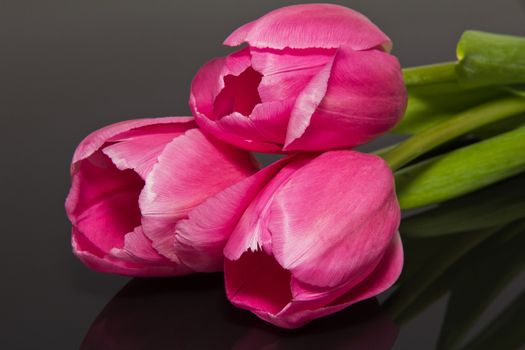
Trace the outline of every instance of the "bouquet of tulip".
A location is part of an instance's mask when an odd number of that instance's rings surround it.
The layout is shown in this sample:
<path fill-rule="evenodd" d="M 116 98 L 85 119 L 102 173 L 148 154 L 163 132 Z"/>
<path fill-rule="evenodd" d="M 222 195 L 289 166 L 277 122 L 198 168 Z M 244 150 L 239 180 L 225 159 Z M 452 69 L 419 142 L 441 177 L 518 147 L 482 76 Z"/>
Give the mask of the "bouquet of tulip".
<path fill-rule="evenodd" d="M 191 85 L 190 106 L 194 117 L 171 117 L 129 120 L 100 129 L 83 140 L 76 150 L 71 167 L 72 185 L 65 207 L 73 225 L 72 246 L 80 260 L 95 270 L 132 276 L 174 276 L 202 272 L 224 271 L 227 298 L 234 304 L 279 327 L 294 328 L 385 291 L 395 283 L 403 267 L 403 249 L 398 231 L 402 209 L 424 207 L 466 194 L 525 170 L 525 129 L 522 125 L 525 108 L 525 39 L 477 32 L 466 32 L 458 45 L 458 62 L 404 69 L 390 52 L 392 44 L 388 37 L 362 14 L 334 4 L 295 5 L 276 10 L 235 30 L 224 42 L 230 46 L 247 45 L 225 57 L 212 60 L 199 70 Z M 411 135 L 407 140 L 369 155 L 351 149 L 392 130 Z M 261 170 L 251 151 L 284 154 L 282 159 Z"/>

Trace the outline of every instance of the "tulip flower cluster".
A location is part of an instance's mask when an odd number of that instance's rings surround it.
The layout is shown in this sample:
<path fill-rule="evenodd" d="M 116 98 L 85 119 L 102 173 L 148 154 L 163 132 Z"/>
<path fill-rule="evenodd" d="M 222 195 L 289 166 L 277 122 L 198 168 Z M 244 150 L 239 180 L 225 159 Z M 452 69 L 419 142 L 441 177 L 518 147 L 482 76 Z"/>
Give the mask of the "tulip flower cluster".
<path fill-rule="evenodd" d="M 129 120 L 100 129 L 83 140 L 75 152 L 71 166 L 72 186 L 66 202 L 66 211 L 73 226 L 72 249 L 82 262 L 95 270 L 131 276 L 176 276 L 201 272 L 224 271 L 226 295 L 234 305 L 252 312 L 264 320 L 283 328 L 296 328 L 312 320 L 335 312 L 386 290 L 397 280 L 403 266 L 403 250 L 399 234 L 400 210 L 392 172 L 438 144 L 438 138 L 423 133 L 381 156 L 360 153 L 352 149 L 385 133 L 399 123 L 407 104 L 407 94 L 401 68 L 396 58 L 390 54 L 392 43 L 382 31 L 363 15 L 345 7 L 329 4 L 292 5 L 273 11 L 235 30 L 224 42 L 230 46 L 247 45 L 230 55 L 210 61 L 199 70 L 191 85 L 190 106 L 194 117 L 170 117 Z M 261 170 L 251 151 L 284 154 L 284 158 Z M 460 122 L 440 129 L 442 143 L 468 130 Z M 509 112 L 520 111 L 523 106 L 507 100 Z M 411 178 L 411 169 L 402 179 Z M 474 126 L 491 120 L 487 117 Z"/>

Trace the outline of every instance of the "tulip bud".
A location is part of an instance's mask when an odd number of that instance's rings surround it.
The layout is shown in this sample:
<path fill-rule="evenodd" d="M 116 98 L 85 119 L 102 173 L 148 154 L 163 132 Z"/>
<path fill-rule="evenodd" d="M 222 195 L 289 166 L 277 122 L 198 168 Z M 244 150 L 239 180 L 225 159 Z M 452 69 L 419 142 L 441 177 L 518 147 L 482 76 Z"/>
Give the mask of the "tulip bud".
<path fill-rule="evenodd" d="M 227 296 L 234 305 L 251 311 L 261 318 L 280 327 L 296 328 L 314 319 L 333 313 L 361 300 L 374 296 L 391 286 L 399 276 L 403 262 L 402 245 L 397 231 L 400 219 L 400 211 L 396 198 L 392 173 L 382 158 L 353 151 L 331 151 L 319 155 L 299 154 L 287 157 L 252 176 L 253 182 L 258 191 L 240 219 L 225 248 L 225 279 Z"/>
<path fill-rule="evenodd" d="M 165 118 L 131 120 L 108 126 L 93 133 L 83 140 L 75 152 L 71 168 L 72 186 L 66 201 L 66 211 L 73 225 L 72 238 L 73 251 L 86 265 L 98 271 L 137 276 L 152 276 L 177 275 L 200 271 L 222 271 L 223 260 L 222 249 L 228 237 L 216 231 L 207 236 L 178 235 L 177 225 L 189 221 L 194 211 L 225 189 L 252 174 L 257 168 L 250 154 L 216 140 L 205 137 L 196 127 L 193 118 L 167 117 Z"/>
<path fill-rule="evenodd" d="M 345 7 L 329 4 L 308 4 L 291 6 L 278 9 L 237 29 L 226 39 L 225 44 L 231 46 L 247 43 L 247 47 L 226 57 L 213 60 L 202 67 L 195 77 L 191 86 L 190 106 L 198 124 L 207 132 L 225 141 L 243 148 L 260 152 L 315 151 L 353 147 L 364 143 L 392 128 L 402 116 L 406 106 L 406 92 L 399 63 L 395 57 L 389 54 L 391 43 L 387 36 L 363 15 Z"/>

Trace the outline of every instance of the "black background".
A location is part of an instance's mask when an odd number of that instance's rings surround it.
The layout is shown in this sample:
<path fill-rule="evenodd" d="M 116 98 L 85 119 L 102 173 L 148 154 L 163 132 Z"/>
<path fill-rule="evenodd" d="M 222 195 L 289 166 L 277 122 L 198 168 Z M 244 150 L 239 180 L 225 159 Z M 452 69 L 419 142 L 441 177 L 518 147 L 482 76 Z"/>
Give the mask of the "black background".
<path fill-rule="evenodd" d="M 0 1 L 0 119 L 1 241 L 2 281 L 0 285 L 0 347 L 7 349 L 76 349 L 92 322 L 112 296 L 127 282 L 127 278 L 94 273 L 83 266 L 70 254 L 70 226 L 64 214 L 63 204 L 69 185 L 68 163 L 76 144 L 88 133 L 109 123 L 137 117 L 189 114 L 187 104 L 190 82 L 197 69 L 208 60 L 231 51 L 220 43 L 236 27 L 277 7 L 307 1 L 243 0 L 200 1 L 157 0 L 9 1 Z M 482 1 L 478 0 L 404 1 L 354 0 L 336 2 L 362 12 L 380 26 L 394 41 L 394 51 L 404 67 L 454 59 L 456 41 L 465 29 L 475 29 L 521 35 L 525 35 L 525 2 L 516 0 Z M 416 324 L 398 340 L 397 348 L 424 348 L 435 332 L 422 322 L 420 330 Z"/>

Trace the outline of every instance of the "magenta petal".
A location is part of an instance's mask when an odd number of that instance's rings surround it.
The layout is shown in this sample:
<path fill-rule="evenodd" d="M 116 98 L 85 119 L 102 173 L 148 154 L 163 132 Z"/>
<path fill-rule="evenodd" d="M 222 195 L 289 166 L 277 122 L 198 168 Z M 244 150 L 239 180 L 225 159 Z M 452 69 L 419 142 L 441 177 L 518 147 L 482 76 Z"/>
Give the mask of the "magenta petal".
<path fill-rule="evenodd" d="M 142 216 L 142 222 L 145 235 L 153 241 L 153 247 L 163 255 L 174 261 L 178 261 L 174 248 L 175 240 L 175 224 L 180 220 L 185 218 L 192 209 L 210 197 L 250 175 L 256 170 L 256 166 L 250 154 L 218 141 L 212 140 L 206 137 L 198 129 L 193 129 L 178 137 L 166 146 L 157 163 L 146 179 L 146 183 L 139 200 Z"/>
<path fill-rule="evenodd" d="M 271 317 L 272 321 L 287 325 L 287 328 L 295 328 L 303 325 L 317 318 L 332 314 L 360 301 L 370 298 L 384 291 L 394 284 L 401 272 L 403 264 L 403 250 L 399 234 L 396 234 L 381 259 L 379 263 L 366 279 L 362 281 L 359 285 L 347 292 L 326 306 L 317 308 L 308 302 L 293 302 L 279 314 Z"/>
<path fill-rule="evenodd" d="M 72 178 L 72 186 L 66 202 L 66 210 L 73 225 L 95 246 L 103 252 L 108 253 L 113 247 L 122 247 L 124 243 L 124 236 L 140 224 L 140 213 L 137 202 L 139 194 L 144 184 L 143 180 L 132 170 L 119 171 L 107 156 L 98 151 L 87 158 L 77 163 Z"/>
<path fill-rule="evenodd" d="M 396 233 L 392 239 L 387 249 L 378 264 L 369 276 L 356 287 L 332 303 L 333 307 L 346 306 L 374 296 L 384 291 L 393 285 L 401 274 L 404 260 L 402 242 L 399 233 Z"/>
<path fill-rule="evenodd" d="M 328 84 L 335 57 L 326 63 L 312 79 L 308 83 L 297 97 L 294 107 L 291 113 L 288 125 L 284 148 L 285 149 L 302 136 L 310 125 L 312 116 L 315 112 L 326 94 L 328 88 Z M 321 139 L 317 144 L 323 143 L 322 149 L 329 149 L 331 140 Z M 332 130 L 336 133 L 340 130 Z M 350 138 L 350 135 L 345 136 Z M 327 142 L 328 144 L 324 147 Z"/>
<path fill-rule="evenodd" d="M 243 49 L 224 58 L 216 58 L 205 64 L 196 74 L 191 84 L 190 106 L 196 119 L 209 117 L 214 120 L 220 117 L 216 115 L 215 107 L 215 101 L 217 97 L 225 87 L 225 78 L 229 76 L 233 77 L 241 75 L 244 71 L 250 67 L 250 55 L 248 49 Z"/>
<path fill-rule="evenodd" d="M 299 155 L 293 155 L 282 159 L 258 172 L 254 177 L 259 177 L 257 187 L 261 189 L 244 213 L 232 234 L 224 250 L 224 256 L 230 260 L 236 260 L 240 258 L 242 254 L 248 251 L 255 252 L 262 248 L 271 251 L 271 234 L 268 230 L 267 223 L 268 218 L 269 204 L 282 184 L 286 182 L 295 172 L 299 167 L 309 161 L 311 157 Z"/>
<path fill-rule="evenodd" d="M 264 318 L 265 314 L 277 314 L 289 303 L 292 297 L 289 286 L 290 282 L 291 274 L 280 266 L 273 258 L 264 252 L 259 251 L 257 252 L 246 252 L 237 261 L 225 260 L 225 280 L 227 296 L 232 303 L 240 308 L 247 309 Z"/>
<path fill-rule="evenodd" d="M 259 85 L 262 77 L 260 73 L 249 67 L 238 75 L 228 75 L 224 77 L 224 87 L 216 97 L 214 101 L 214 118 L 219 119 L 235 112 L 245 116 L 249 116 L 256 105 L 262 102 L 257 89 Z"/>
<path fill-rule="evenodd" d="M 203 118 L 214 115 L 214 102 L 216 97 L 224 87 L 223 77 L 227 74 L 224 58 L 216 58 L 202 66 L 193 79 L 191 84 L 190 105 L 192 112 L 195 117 L 197 122 Z"/>
<path fill-rule="evenodd" d="M 261 188 L 281 169 L 283 161 L 276 163 L 237 183 L 214 196 L 209 198 L 201 204 L 197 206 L 188 213 L 188 218 L 178 222 L 176 228 L 176 236 L 175 249 L 180 260 L 186 265 L 196 270 L 203 271 L 217 271 L 223 269 L 223 249 L 239 220 L 251 202 L 258 194 Z"/>
<path fill-rule="evenodd" d="M 131 169 L 138 173 L 144 180 L 156 163 L 158 157 L 164 149 L 165 146 L 173 140 L 173 138 L 181 133 L 167 133 L 163 134 L 158 134 L 137 136 L 132 138 L 111 144 L 103 149 L 103 153 L 107 155 L 120 170 Z"/>
<path fill-rule="evenodd" d="M 318 72 L 323 66 L 331 60 L 335 50 L 321 49 L 297 50 L 288 49 L 279 51 L 268 49 L 262 49 L 250 48 L 252 68 L 262 74 L 262 79 L 258 87 L 258 91 L 261 98 L 262 102 L 276 101 L 280 100 L 291 99 L 295 100 L 296 98 L 308 83 Z"/>
<path fill-rule="evenodd" d="M 403 251 L 401 241 L 398 233 L 396 233 L 378 263 L 370 274 L 356 286 L 352 288 L 345 286 L 338 290 L 330 290 L 327 292 L 340 295 L 331 302 L 320 307 L 319 300 L 306 301 L 294 301 L 291 303 L 277 315 L 266 315 L 264 319 L 270 322 L 286 328 L 297 328 L 317 318 L 323 317 L 332 314 L 358 302 L 377 295 L 392 286 L 398 278 L 401 272 L 403 264 Z M 346 290 L 345 294 L 340 292 Z"/>
<path fill-rule="evenodd" d="M 161 118 L 132 120 L 108 126 L 93 133 L 83 140 L 75 152 L 74 161 L 71 167 L 72 185 L 66 201 L 66 211 L 73 226 L 72 241 L 74 253 L 87 265 L 99 271 L 138 276 L 159 276 L 179 274 L 183 273 L 182 269 L 157 253 L 151 246 L 151 242 L 143 234 L 141 228 L 141 215 L 138 203 L 139 195 L 144 186 L 144 177 L 155 162 L 163 147 L 177 135 L 196 126 L 192 118 L 167 117 Z"/>
<path fill-rule="evenodd" d="M 287 126 L 288 122 L 288 118 L 295 102 L 291 100 L 287 100 L 261 103 L 255 107 L 250 116 L 250 120 L 253 127 L 265 142 L 264 141 L 262 148 L 273 150 L 274 146 L 279 148 L 286 135 Z M 227 117 L 225 121 L 221 120 L 221 126 L 226 127 Z M 253 133 L 251 129 L 246 132 Z"/>
<path fill-rule="evenodd" d="M 223 43 L 230 46 L 237 46 L 246 41 L 251 47 L 280 49 L 289 48 L 299 49 L 314 48 L 337 48 L 341 46 L 348 46 L 355 50 L 366 50 L 381 47 L 385 50 L 390 51 L 391 43 L 388 37 L 367 18 L 361 14 L 348 8 L 332 4 L 305 4 L 284 7 L 270 12 L 256 20 L 244 25 L 235 31 Z"/>
<path fill-rule="evenodd" d="M 75 151 L 72 162 L 73 166 L 77 162 L 88 157 L 101 147 L 105 143 L 118 136 L 119 135 L 133 133 L 130 135 L 135 135 L 138 133 L 133 131 L 145 127 L 152 127 L 154 132 L 158 132 L 157 129 L 159 124 L 176 124 L 177 129 L 181 124 L 185 129 L 194 126 L 193 117 L 164 117 L 162 118 L 149 118 L 130 120 L 117 123 L 107 126 L 92 133 L 85 138 L 79 145 Z M 149 131 L 151 129 L 145 129 Z M 139 130 L 138 134 L 141 134 Z"/>
<path fill-rule="evenodd" d="M 261 107 L 257 89 L 258 80 L 250 66 L 250 54 L 246 48 L 224 58 L 216 59 L 203 66 L 192 81 L 190 100 L 190 106 L 198 124 L 204 131 L 224 141 L 244 149 L 271 152 L 281 150 L 281 145 L 272 143 L 275 134 L 284 135 L 286 125 L 280 126 L 277 131 L 266 125 L 263 120 L 262 126 L 258 126 L 249 115 L 252 111 L 258 115 L 261 108 L 266 111 L 271 109 L 280 116 L 286 114 L 281 112 L 283 108 L 283 104 Z M 266 120 L 270 119 L 275 126 L 274 118 L 267 116 Z M 291 107 L 287 103 L 286 107 L 288 112 Z"/>
<path fill-rule="evenodd" d="M 276 260 L 296 278 L 311 285 L 332 287 L 347 283 L 353 279 L 359 281 L 370 273 L 376 265 L 391 240 L 399 225 L 400 213 L 395 194 L 393 176 L 387 164 L 379 157 L 351 151 L 335 151 L 323 153 L 297 171 L 277 192 L 268 211 L 271 215 L 268 228 L 272 233 L 272 250 Z M 327 177 L 327 168 L 332 172 Z"/>
<path fill-rule="evenodd" d="M 243 149 L 260 152 L 281 152 L 281 144 L 263 141 L 263 133 L 271 135 L 282 134 L 282 130 L 268 130 L 268 125 L 274 121 L 267 117 L 267 123 L 264 119 L 259 125 L 254 123 L 254 121 L 238 113 L 234 113 L 220 119 L 220 121 L 213 121 L 204 116 L 198 117 L 197 120 L 199 125 L 202 130 L 218 138 L 223 141 Z M 282 105 L 277 104 L 274 106 L 269 106 L 274 110 L 281 110 Z M 261 109 L 264 110 L 269 107 L 263 107 L 257 108 L 262 105 L 258 105 L 254 112 Z"/>
<path fill-rule="evenodd" d="M 75 255 L 87 266 L 97 271 L 108 273 L 112 273 L 129 276 L 140 276 L 145 277 L 164 276 L 168 276 L 180 274 L 178 267 L 170 263 L 166 264 L 138 264 L 132 263 L 106 255 L 91 244 L 83 235 L 74 228 L 72 234 L 72 248 Z"/>
<path fill-rule="evenodd" d="M 351 147 L 364 143 L 392 128 L 402 116 L 406 107 L 406 93 L 399 63 L 395 57 L 379 51 L 356 52 L 347 48 L 341 48 L 337 52 L 333 62 L 318 73 L 298 98 L 290 119 L 284 150 L 288 151 L 303 150 L 320 150 Z"/>
<path fill-rule="evenodd" d="M 126 235 L 124 241 L 124 248 L 113 248 L 111 251 L 111 255 L 122 260 L 141 264 L 170 263 L 170 261 L 156 252 L 152 247 L 152 242 L 144 234 L 141 226 L 138 226 L 131 232 Z"/>

